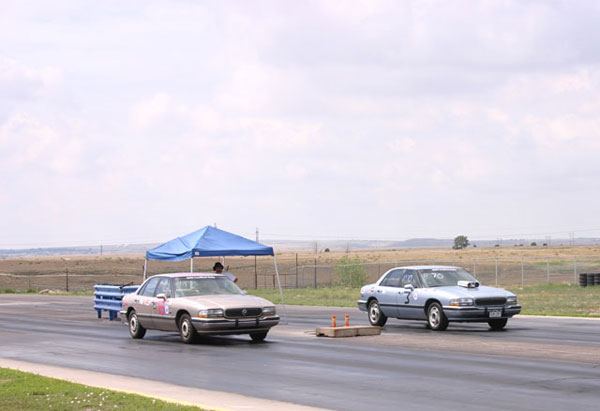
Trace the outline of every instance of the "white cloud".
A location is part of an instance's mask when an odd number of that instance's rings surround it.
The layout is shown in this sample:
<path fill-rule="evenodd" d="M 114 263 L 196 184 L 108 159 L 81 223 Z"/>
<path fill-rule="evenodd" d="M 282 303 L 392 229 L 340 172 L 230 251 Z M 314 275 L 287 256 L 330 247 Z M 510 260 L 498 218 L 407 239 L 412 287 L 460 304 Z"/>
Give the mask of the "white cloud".
<path fill-rule="evenodd" d="M 169 108 L 170 98 L 166 93 L 156 93 L 154 96 L 147 100 L 141 101 L 135 104 L 132 111 L 132 120 L 135 127 L 141 129 L 151 128 L 156 122 L 160 121 L 167 112 Z"/>

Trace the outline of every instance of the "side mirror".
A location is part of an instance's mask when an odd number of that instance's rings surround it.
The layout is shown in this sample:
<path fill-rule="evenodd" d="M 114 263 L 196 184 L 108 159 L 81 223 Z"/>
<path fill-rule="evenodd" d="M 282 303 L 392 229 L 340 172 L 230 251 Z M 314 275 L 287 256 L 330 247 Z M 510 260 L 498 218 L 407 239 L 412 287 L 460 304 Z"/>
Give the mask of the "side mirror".
<path fill-rule="evenodd" d="M 164 302 L 167 298 L 165 293 L 160 293 L 155 296 L 157 297 L 155 298 L 162 299 Z"/>
<path fill-rule="evenodd" d="M 415 290 L 414 289 L 415 287 L 411 284 L 406 284 L 405 286 L 404 284 L 404 289 L 411 292 Z"/>

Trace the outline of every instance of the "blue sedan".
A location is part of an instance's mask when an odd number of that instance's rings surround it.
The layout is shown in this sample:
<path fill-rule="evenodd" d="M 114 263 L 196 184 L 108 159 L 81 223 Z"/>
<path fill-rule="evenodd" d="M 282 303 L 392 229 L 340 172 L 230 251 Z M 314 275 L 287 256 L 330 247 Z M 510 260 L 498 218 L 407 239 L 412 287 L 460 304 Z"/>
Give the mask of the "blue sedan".
<path fill-rule="evenodd" d="M 383 326 L 389 317 L 401 319 L 424 320 L 432 330 L 440 331 L 445 330 L 450 322 L 487 322 L 492 330 L 502 330 L 510 317 L 520 313 L 521 309 L 515 294 L 505 290 L 481 285 L 472 275 L 462 268 L 450 266 L 408 266 L 394 268 L 385 273 L 377 282 L 362 287 L 358 306 L 361 311 L 366 311 L 371 325 Z"/>

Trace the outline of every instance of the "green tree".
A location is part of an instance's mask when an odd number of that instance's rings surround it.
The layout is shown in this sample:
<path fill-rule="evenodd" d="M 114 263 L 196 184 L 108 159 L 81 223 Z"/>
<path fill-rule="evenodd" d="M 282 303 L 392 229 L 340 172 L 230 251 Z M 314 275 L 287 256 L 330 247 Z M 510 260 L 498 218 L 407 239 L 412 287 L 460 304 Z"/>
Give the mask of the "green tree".
<path fill-rule="evenodd" d="M 345 254 L 336 264 L 335 271 L 337 274 L 341 285 L 355 288 L 360 287 L 366 283 L 367 278 L 367 274 L 363 263 L 358 256 L 351 257 Z"/>
<path fill-rule="evenodd" d="M 463 235 L 459 235 L 461 236 L 457 236 L 454 240 L 454 245 L 452 248 L 456 250 L 461 249 L 468 247 L 469 243 L 469 241 L 467 237 Z"/>

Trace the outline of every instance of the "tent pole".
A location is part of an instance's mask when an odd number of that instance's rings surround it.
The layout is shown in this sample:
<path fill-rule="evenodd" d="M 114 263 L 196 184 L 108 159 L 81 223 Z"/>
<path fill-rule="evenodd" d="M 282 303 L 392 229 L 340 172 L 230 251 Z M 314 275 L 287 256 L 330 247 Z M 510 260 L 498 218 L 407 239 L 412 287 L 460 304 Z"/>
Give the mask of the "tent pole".
<path fill-rule="evenodd" d="M 280 296 L 284 314 L 285 314 L 285 318 L 283 319 L 287 319 L 287 312 L 285 306 L 283 294 L 278 269 L 275 253 L 274 251 L 273 256 L 274 264 L 277 281 L 279 289 Z"/>
<path fill-rule="evenodd" d="M 143 280 L 144 281 L 146 280 L 147 266 L 147 261 L 149 260 L 145 259 L 144 263 Z"/>
<path fill-rule="evenodd" d="M 190 259 L 190 272 L 193 272 L 193 255 Z"/>

